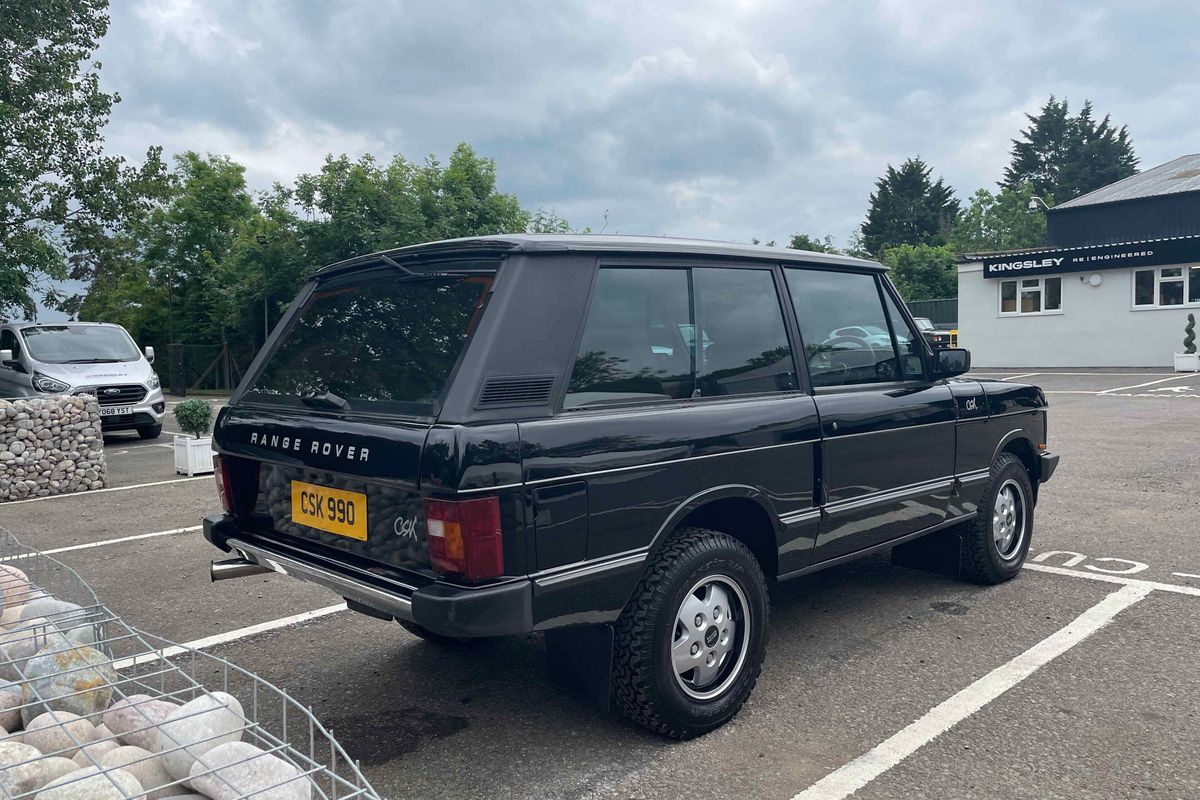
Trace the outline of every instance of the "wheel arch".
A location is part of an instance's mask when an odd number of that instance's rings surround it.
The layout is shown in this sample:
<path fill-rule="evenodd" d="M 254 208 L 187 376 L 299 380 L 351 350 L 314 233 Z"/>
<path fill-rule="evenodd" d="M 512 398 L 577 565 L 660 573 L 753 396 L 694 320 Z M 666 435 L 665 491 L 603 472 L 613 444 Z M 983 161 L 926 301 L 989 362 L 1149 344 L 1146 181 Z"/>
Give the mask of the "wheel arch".
<path fill-rule="evenodd" d="M 735 484 L 710 488 L 690 497 L 675 508 L 656 532 L 649 549 L 649 559 L 653 558 L 672 533 L 680 527 L 699 527 L 719 531 L 741 541 L 755 556 L 768 580 L 773 580 L 778 574 L 778 553 L 782 524 L 771 500 L 760 490 L 752 486 Z"/>
<path fill-rule="evenodd" d="M 1027 429 L 1022 428 L 1011 431 L 1003 437 L 997 447 L 993 458 L 993 462 L 1003 453 L 1008 453 L 1018 458 L 1026 469 L 1033 492 L 1033 500 L 1036 505 L 1039 485 L 1039 468 L 1033 438 Z"/>

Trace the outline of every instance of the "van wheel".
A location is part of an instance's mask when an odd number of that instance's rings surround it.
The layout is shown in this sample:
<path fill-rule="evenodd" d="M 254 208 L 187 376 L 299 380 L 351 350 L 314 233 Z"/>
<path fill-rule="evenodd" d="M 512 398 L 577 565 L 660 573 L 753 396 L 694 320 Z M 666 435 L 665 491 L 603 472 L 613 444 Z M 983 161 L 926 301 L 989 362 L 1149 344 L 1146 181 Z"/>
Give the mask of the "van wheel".
<path fill-rule="evenodd" d="M 1033 531 L 1033 492 L 1028 473 L 1021 460 L 1011 453 L 1002 453 L 992 465 L 990 478 L 982 496 L 979 514 L 975 520 L 963 526 L 962 539 L 961 574 L 967 579 L 977 583 L 993 585 L 1010 580 L 1019 573 L 1028 553 Z"/>
<path fill-rule="evenodd" d="M 158 438 L 161 435 L 162 429 L 161 423 L 156 425 L 136 428 L 140 438 L 144 440 L 150 440 Z"/>
<path fill-rule="evenodd" d="M 624 714 L 637 723 L 666 736 L 683 740 L 707 733 L 733 718 L 751 693 L 760 672 L 768 637 L 769 605 L 766 580 L 758 561 L 743 543 L 725 534 L 707 529 L 685 528 L 675 533 L 650 564 L 615 627 L 613 662 L 613 694 Z"/>

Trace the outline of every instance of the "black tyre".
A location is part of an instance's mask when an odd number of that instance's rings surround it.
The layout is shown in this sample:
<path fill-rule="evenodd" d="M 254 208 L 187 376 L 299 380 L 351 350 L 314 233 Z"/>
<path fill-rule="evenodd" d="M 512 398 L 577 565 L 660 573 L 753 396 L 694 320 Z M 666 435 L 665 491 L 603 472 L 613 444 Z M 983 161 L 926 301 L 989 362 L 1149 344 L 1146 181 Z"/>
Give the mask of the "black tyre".
<path fill-rule="evenodd" d="M 992 465 L 990 477 L 983 494 L 977 518 L 963 527 L 962 540 L 961 574 L 968 580 L 983 584 L 997 584 L 1010 580 L 1019 573 L 1028 553 L 1033 533 L 1034 496 L 1028 473 L 1020 459 L 1009 453 L 1002 453 Z"/>
<path fill-rule="evenodd" d="M 760 672 L 768 637 L 769 605 L 766 580 L 758 562 L 745 545 L 724 533 L 689 527 L 676 532 L 648 566 L 631 602 L 626 606 L 615 627 L 613 663 L 613 695 L 624 714 L 637 723 L 666 736 L 683 740 L 714 730 L 735 716 L 751 693 Z"/>
<path fill-rule="evenodd" d="M 144 440 L 150 440 L 158 438 L 161 434 L 162 430 L 162 424 L 156 424 L 158 425 L 137 428 L 138 435 Z"/>

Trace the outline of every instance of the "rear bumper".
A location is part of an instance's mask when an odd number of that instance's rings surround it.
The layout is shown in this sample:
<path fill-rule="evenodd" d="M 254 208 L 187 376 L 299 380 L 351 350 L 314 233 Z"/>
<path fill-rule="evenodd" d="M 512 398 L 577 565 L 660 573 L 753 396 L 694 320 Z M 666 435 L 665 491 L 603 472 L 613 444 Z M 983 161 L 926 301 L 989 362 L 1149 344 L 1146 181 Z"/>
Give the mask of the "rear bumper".
<path fill-rule="evenodd" d="M 1059 455 L 1054 453 L 1040 453 L 1038 457 L 1039 463 L 1039 481 L 1044 483 L 1051 478 L 1059 463 Z"/>
<path fill-rule="evenodd" d="M 326 587 L 346 599 L 352 608 L 376 616 L 413 622 L 435 633 L 453 637 L 479 637 L 524 634 L 533 630 L 532 583 L 526 578 L 500 584 L 473 588 L 438 582 L 416 587 L 284 549 L 251 533 L 240 530 L 235 520 L 227 515 L 212 515 L 204 519 L 203 530 L 206 539 L 221 550 L 235 552 L 243 559 L 275 572 Z"/>

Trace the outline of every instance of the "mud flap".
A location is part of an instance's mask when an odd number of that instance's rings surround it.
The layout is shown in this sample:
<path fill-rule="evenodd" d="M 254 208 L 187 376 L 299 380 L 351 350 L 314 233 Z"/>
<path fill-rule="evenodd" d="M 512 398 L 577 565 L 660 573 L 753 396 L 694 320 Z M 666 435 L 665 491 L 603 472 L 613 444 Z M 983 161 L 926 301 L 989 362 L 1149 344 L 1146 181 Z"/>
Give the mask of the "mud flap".
<path fill-rule="evenodd" d="M 962 540 L 960 535 L 952 529 L 947 529 L 895 546 L 891 551 L 891 562 L 897 566 L 945 575 L 956 578 L 960 577 L 961 569 Z"/>
<path fill-rule="evenodd" d="M 591 706 L 604 711 L 610 709 L 610 688 L 614 633 L 611 625 L 604 624 L 549 630 L 545 636 L 549 677 L 551 681 L 578 696 Z"/>

